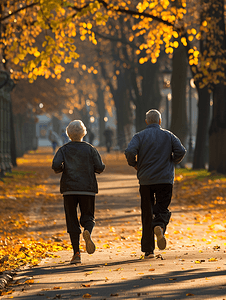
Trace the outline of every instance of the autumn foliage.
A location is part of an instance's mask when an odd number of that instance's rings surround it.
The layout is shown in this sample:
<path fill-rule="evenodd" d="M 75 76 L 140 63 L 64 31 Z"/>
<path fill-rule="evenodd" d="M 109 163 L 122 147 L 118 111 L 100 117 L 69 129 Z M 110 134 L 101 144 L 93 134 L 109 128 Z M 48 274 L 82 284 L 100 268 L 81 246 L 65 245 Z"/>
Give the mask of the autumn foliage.
<path fill-rule="evenodd" d="M 71 249 L 68 243 L 56 238 L 52 239 L 51 232 L 49 237 L 46 236 L 49 234 L 44 232 L 44 236 L 39 232 L 31 230 L 46 223 L 41 213 L 34 219 L 35 209 L 46 201 L 54 202 L 56 196 L 49 191 L 45 183 L 51 172 L 50 164 L 51 160 L 51 155 L 50 155 L 41 160 L 34 156 L 33 158 L 29 157 L 29 160 L 22 158 L 18 160 L 19 167 L 0 181 L 0 215 L 1 219 L 0 232 L 0 271 L 16 269 L 26 265 L 33 266 L 38 264 L 40 260 L 46 257 L 54 257 L 53 252 L 65 249 Z"/>
<path fill-rule="evenodd" d="M 156 62 L 162 49 L 171 57 L 174 50 L 181 43 L 187 48 L 189 63 L 192 67 L 192 72 L 196 75 L 195 79 L 200 82 L 200 88 L 207 86 L 211 89 L 213 85 L 225 79 L 224 70 L 225 63 L 222 25 L 220 19 L 223 12 L 222 1 L 206 1 L 202 2 L 192 1 L 151 1 L 147 0 L 139 1 L 107 1 L 102 0 L 96 1 L 56 0 L 28 1 L 20 0 L 14 1 L 4 0 L 1 5 L 0 18 L 2 30 L 0 39 L 4 64 L 10 60 L 13 64 L 11 70 L 12 75 L 15 79 L 26 76 L 31 82 L 39 76 L 60 78 L 65 69 L 65 64 L 72 63 L 77 68 L 76 60 L 80 57 L 77 48 L 79 41 L 88 41 L 94 45 L 98 43 L 97 34 L 101 27 L 108 28 L 108 20 L 117 20 L 122 14 L 126 19 L 133 18 L 133 31 L 128 39 L 131 43 L 136 37 L 143 36 L 143 42 L 138 45 L 137 56 L 142 51 L 146 54 L 139 58 L 141 65 L 151 59 L 152 63 Z M 200 47 L 199 41 L 204 41 L 204 52 Z M 92 72 L 96 74 L 97 70 L 93 68 Z"/>

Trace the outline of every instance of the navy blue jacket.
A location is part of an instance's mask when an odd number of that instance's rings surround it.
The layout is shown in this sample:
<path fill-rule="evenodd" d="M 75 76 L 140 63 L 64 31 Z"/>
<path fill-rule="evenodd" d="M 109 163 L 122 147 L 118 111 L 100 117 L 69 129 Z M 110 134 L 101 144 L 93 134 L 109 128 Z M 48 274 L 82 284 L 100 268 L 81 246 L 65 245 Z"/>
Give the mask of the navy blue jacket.
<path fill-rule="evenodd" d="M 125 152 L 126 157 L 129 165 L 134 167 L 137 166 L 137 176 L 139 180 L 140 185 L 147 185 L 164 183 L 168 183 L 173 184 L 174 180 L 174 165 L 180 163 L 184 156 L 186 152 L 185 147 L 181 143 L 179 139 L 171 132 L 167 130 L 162 129 L 159 124 L 150 124 L 142 131 L 135 134 L 129 144 Z"/>
<path fill-rule="evenodd" d="M 60 192 L 64 194 L 76 193 L 87 194 L 93 194 L 98 193 L 98 187 L 96 178 L 95 173 L 101 173 L 105 168 L 97 149 L 90 144 L 84 141 L 80 142 L 71 141 L 59 148 L 53 160 L 52 165 L 52 169 L 57 173 L 63 172 L 62 173 L 60 184 Z"/>

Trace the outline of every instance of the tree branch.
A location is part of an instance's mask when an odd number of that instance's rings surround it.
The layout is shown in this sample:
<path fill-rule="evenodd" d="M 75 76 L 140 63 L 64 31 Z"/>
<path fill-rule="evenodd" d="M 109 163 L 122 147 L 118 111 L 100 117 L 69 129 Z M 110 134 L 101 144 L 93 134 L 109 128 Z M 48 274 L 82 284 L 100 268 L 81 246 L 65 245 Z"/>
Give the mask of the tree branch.
<path fill-rule="evenodd" d="M 98 2 L 102 4 L 105 8 L 105 9 L 110 10 L 117 12 L 118 12 L 131 15 L 136 15 L 140 17 L 150 18 L 159 22 L 166 24 L 167 26 L 171 26 L 174 27 L 174 24 L 160 18 L 156 16 L 154 16 L 150 14 L 143 12 L 142 13 L 128 9 L 118 8 L 116 9 L 111 7 L 103 0 L 98 0 Z"/>
<path fill-rule="evenodd" d="M 124 46 L 128 45 L 132 48 L 134 49 L 138 49 L 140 48 L 135 45 L 133 44 L 135 43 L 127 42 L 124 41 L 120 38 L 118 38 L 110 36 L 106 36 L 97 32 L 92 30 L 93 33 L 101 38 L 106 39 L 104 40 L 109 40 L 115 42 L 120 42 L 124 45 L 126 45 Z"/>
<path fill-rule="evenodd" d="M 143 12 L 141 13 L 137 11 L 129 10 L 131 9 L 115 8 L 111 7 L 110 5 L 103 0 L 98 0 L 99 3 L 102 4 L 105 9 L 108 10 L 114 11 L 120 13 L 131 15 L 135 15 L 141 17 L 150 18 L 166 25 L 174 27 L 174 24 L 160 18 L 156 16 L 152 15 L 148 13 Z M 94 2 L 92 1 L 89 2 L 82 7 L 72 6 L 74 7 L 70 7 L 78 12 L 81 12 L 83 9 L 88 7 L 89 5 L 90 4 Z M 73 17 L 77 14 L 75 14 L 71 17 Z"/>
<path fill-rule="evenodd" d="M 25 9 L 30 8 L 34 6 L 39 4 L 39 2 L 35 2 L 29 5 L 24 6 L 16 10 L 10 14 L 6 15 L 8 16 L 2 17 L 0 19 L 0 23 L 9 18 L 13 15 L 14 15 L 21 11 Z"/>

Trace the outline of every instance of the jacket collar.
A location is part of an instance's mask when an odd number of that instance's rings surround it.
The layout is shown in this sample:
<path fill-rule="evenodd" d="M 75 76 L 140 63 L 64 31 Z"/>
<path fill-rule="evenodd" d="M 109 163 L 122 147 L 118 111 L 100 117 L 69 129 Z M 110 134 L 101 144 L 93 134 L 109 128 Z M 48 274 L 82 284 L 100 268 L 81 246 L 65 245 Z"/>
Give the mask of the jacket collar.
<path fill-rule="evenodd" d="M 156 128 L 160 128 L 160 125 L 155 123 L 153 124 L 146 125 L 148 126 L 145 128 L 151 128 L 155 127 Z"/>

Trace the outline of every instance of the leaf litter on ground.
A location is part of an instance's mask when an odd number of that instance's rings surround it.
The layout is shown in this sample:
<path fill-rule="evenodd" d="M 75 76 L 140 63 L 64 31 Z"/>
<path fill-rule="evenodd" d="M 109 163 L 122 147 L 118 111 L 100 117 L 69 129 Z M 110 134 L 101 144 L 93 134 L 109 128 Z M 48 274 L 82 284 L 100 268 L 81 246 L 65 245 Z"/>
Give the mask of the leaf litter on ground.
<path fill-rule="evenodd" d="M 54 176 L 51 168 L 52 156 L 46 149 L 40 149 L 27 154 L 22 158 L 18 159 L 18 167 L 0 181 L 0 215 L 1 219 L 0 228 L 0 272 L 17 269 L 27 265 L 31 267 L 39 264 L 42 259 L 49 257 L 54 257 L 54 252 L 61 250 L 72 250 L 68 240 L 63 239 L 65 232 L 57 232 L 50 236 L 43 232 L 37 232 L 36 227 L 43 227 L 48 223 L 55 224 L 52 214 L 47 215 L 45 205 L 53 205 L 62 199 L 61 195 L 53 192 L 53 185 L 49 188 L 49 178 Z M 225 231 L 226 227 L 226 212 L 225 208 L 226 200 L 226 179 L 223 175 L 209 172 L 204 170 L 176 169 L 175 182 L 171 208 L 173 212 L 179 210 L 180 214 L 173 214 L 166 235 L 169 242 L 168 249 L 173 249 L 174 244 L 192 246 L 202 244 L 209 246 L 215 251 L 226 245 Z M 122 224 L 111 224 L 114 214 L 108 207 L 108 201 L 99 197 L 99 201 L 103 201 L 103 205 L 106 205 L 105 209 L 100 210 L 99 215 L 105 213 L 105 221 L 98 226 L 98 250 L 117 248 L 117 253 L 126 247 L 133 249 L 133 245 L 140 242 L 142 227 L 138 216 L 125 223 L 122 218 Z M 123 153 L 116 153 L 103 154 L 103 162 L 107 165 L 106 172 L 127 175 L 135 174 L 134 170 L 128 166 Z M 126 211 L 126 213 L 140 214 L 139 194 L 137 194 L 137 207 Z M 216 257 L 210 257 L 208 262 L 216 262 Z M 157 255 L 156 258 L 164 259 L 164 255 Z M 136 251 L 132 251 L 130 256 L 136 256 Z M 195 263 L 204 262 L 197 258 Z M 109 231 L 102 231 L 102 228 L 106 229 L 106 224 Z M 45 218 L 40 218 L 40 215 L 45 215 Z"/>

